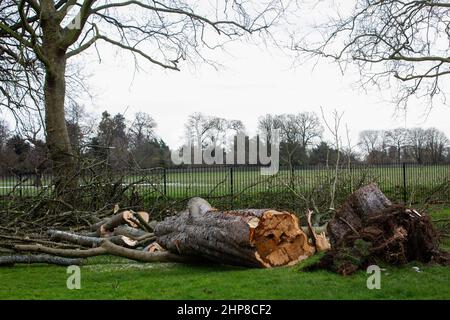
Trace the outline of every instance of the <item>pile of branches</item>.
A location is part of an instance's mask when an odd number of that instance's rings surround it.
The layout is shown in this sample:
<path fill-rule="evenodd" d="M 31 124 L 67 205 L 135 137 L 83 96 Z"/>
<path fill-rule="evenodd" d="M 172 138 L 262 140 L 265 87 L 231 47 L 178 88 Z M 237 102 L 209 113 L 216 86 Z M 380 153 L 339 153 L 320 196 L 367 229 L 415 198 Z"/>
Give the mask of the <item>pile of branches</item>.
<path fill-rule="evenodd" d="M 57 230 L 50 228 L 43 232 L 41 222 L 37 221 L 30 223 L 23 221 L 21 225 L 26 226 L 25 230 L 20 230 L 8 226 L 21 219 L 20 215 L 11 221 L 5 227 L 1 227 L 2 231 L 0 235 L 0 251 L 8 254 L 0 256 L 0 266 L 9 266 L 19 263 L 46 263 L 66 266 L 82 264 L 85 258 L 108 254 L 145 262 L 166 261 L 182 261 L 187 260 L 165 250 L 155 242 L 156 237 L 153 231 L 158 221 L 150 221 L 150 216 L 147 212 L 141 211 L 124 210 L 119 212 L 119 207 L 115 206 L 109 217 L 102 219 L 96 223 L 90 224 L 90 228 L 81 227 L 81 231 L 67 231 Z M 39 225 L 39 228 L 33 228 L 33 225 Z M 94 216 L 98 218 L 91 211 L 90 216 Z"/>
<path fill-rule="evenodd" d="M 372 264 L 402 265 L 411 261 L 434 262 L 450 266 L 450 254 L 439 249 L 439 237 L 427 213 L 394 204 L 381 192 L 376 184 L 369 184 L 352 193 L 327 224 L 325 234 L 322 227 L 312 227 L 310 210 L 306 216 L 307 227 L 302 228 L 297 216 L 289 212 L 270 209 L 241 209 L 225 211 L 214 208 L 203 198 L 193 198 L 189 200 L 186 209 L 161 221 L 151 220 L 149 213 L 128 208 L 120 210 L 117 205 L 111 210 L 101 210 L 94 213 L 69 211 L 54 215 L 35 214 L 32 209 L 26 213 L 9 212 L 6 216 L 0 214 L 0 254 L 0 266 L 21 263 L 47 263 L 61 265 L 81 265 L 85 258 L 108 254 L 143 262 L 186 262 L 199 260 L 253 267 L 272 267 L 295 264 L 319 252 L 326 251 L 318 262 L 310 263 L 306 270 L 327 269 L 343 275 L 351 274 Z M 73 227 L 73 219 L 83 220 L 83 225 Z"/>
<path fill-rule="evenodd" d="M 371 184 L 358 190 L 350 196 L 329 223 L 327 228 L 333 248 L 324 254 L 318 262 L 310 265 L 304 269 L 308 270 L 327 269 L 343 275 L 351 274 L 361 269 L 365 269 L 372 264 L 402 265 L 412 261 L 427 263 L 432 262 L 450 266 L 450 254 L 439 249 L 439 237 L 427 212 L 422 212 L 399 205 L 392 204 L 378 188 L 375 184 Z"/>
<path fill-rule="evenodd" d="M 142 201 L 135 189 L 138 184 L 145 183 L 156 190 L 158 175 L 148 173 L 136 181 L 132 182 L 125 182 L 126 176 L 122 174 L 112 176 L 108 174 L 102 163 L 82 163 L 80 171 L 80 188 L 70 190 L 71 198 L 77 201 L 68 201 L 63 197 L 58 197 L 45 187 L 38 189 L 39 193 L 28 196 L 17 196 L 16 189 L 26 186 L 27 179 L 21 179 L 8 195 L 0 196 L 0 254 L 14 254 L 24 251 L 43 251 L 46 246 L 53 249 L 62 249 L 77 250 L 99 246 L 98 241 L 91 240 L 85 243 L 94 243 L 95 245 L 84 245 L 63 239 L 62 241 L 53 239 L 52 229 L 62 230 L 82 236 L 97 238 L 107 241 L 110 237 L 114 245 L 117 234 L 124 226 L 142 231 L 137 238 L 145 233 L 152 233 L 148 227 L 128 221 L 123 223 L 118 230 L 112 229 L 107 233 L 101 233 L 91 229 L 91 225 L 98 226 L 119 212 L 117 202 L 123 206 L 122 211 L 138 210 L 143 207 Z M 151 208 L 146 208 L 158 216 L 163 216 Z M 39 250 L 28 245 L 35 245 L 39 246 Z M 166 208 L 164 214 L 172 212 Z M 84 255 L 77 252 L 73 256 Z M 71 256 L 71 252 L 62 252 Z M 130 240 L 136 240 L 132 236 Z"/>
<path fill-rule="evenodd" d="M 159 222 L 155 220 L 150 221 L 150 215 L 144 211 L 121 210 L 116 205 L 110 216 L 90 225 L 88 229 L 64 231 L 50 228 L 43 233 L 29 234 L 25 236 L 11 235 L 4 235 L 0 247 L 7 251 L 7 255 L 0 256 L 0 266 L 9 266 L 19 263 L 44 263 L 60 265 L 81 265 L 85 258 L 108 254 L 143 262 L 176 262 L 205 261 L 251 267 L 260 267 L 264 268 L 294 264 L 320 251 L 329 250 L 329 241 L 322 232 L 318 234 L 311 224 L 311 211 L 308 215 L 306 231 L 300 227 L 298 217 L 292 213 L 270 209 L 245 209 L 222 211 L 212 207 L 206 200 L 196 197 L 189 200 L 186 209 Z"/>

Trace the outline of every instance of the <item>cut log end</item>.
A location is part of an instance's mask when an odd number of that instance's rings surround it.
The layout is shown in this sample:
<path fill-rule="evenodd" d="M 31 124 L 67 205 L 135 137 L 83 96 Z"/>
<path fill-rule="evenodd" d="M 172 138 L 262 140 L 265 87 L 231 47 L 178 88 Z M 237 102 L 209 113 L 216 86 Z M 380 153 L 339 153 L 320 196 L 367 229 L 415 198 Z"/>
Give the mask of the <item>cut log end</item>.
<path fill-rule="evenodd" d="M 262 214 L 256 227 L 249 225 L 251 229 L 250 236 L 250 243 L 255 246 L 255 257 L 261 262 L 264 267 L 271 267 L 287 265 L 292 265 L 308 257 L 314 253 L 314 248 L 308 243 L 308 239 L 306 235 L 299 227 L 298 218 L 290 213 L 284 212 L 280 212 L 273 210 L 268 210 Z M 251 219 L 253 225 L 255 222 L 254 218 Z"/>
<path fill-rule="evenodd" d="M 226 211 L 212 209 L 206 201 L 200 198 L 194 198 L 188 206 L 188 210 L 182 211 L 177 215 L 168 217 L 155 227 L 156 242 L 170 252 L 184 256 L 196 256 L 221 263 L 245 266 L 267 268 L 294 264 L 312 255 L 315 251 L 314 245 L 309 244 L 307 236 L 299 226 L 299 219 L 294 214 L 268 209 L 246 209 Z"/>

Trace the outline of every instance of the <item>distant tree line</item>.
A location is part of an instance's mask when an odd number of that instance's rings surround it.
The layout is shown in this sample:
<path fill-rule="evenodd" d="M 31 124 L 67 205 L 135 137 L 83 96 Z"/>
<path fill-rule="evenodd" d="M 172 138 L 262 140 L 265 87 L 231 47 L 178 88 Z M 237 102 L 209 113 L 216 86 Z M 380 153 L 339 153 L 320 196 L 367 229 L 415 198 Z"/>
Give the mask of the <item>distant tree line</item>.
<path fill-rule="evenodd" d="M 66 121 L 70 140 L 78 166 L 87 165 L 85 163 L 98 164 L 116 171 L 129 168 L 148 168 L 161 167 L 170 165 L 170 150 L 163 140 L 156 136 L 155 129 L 157 125 L 154 119 L 148 114 L 141 112 L 136 113 L 130 122 L 121 114 L 111 115 L 106 110 L 102 113 L 99 121 L 94 120 L 91 115 L 87 114 L 82 106 L 74 104 L 68 107 Z M 0 171 L 18 173 L 39 173 L 51 168 L 48 151 L 44 137 L 38 138 L 32 138 L 23 130 L 10 131 L 5 121 L 0 121 Z"/>
<path fill-rule="evenodd" d="M 390 130 L 366 130 L 361 132 L 359 141 L 365 160 L 369 163 L 393 163 L 397 162 L 428 163 L 438 164 L 439 163 L 450 162 L 450 145 L 449 140 L 443 132 L 435 128 L 411 128 L 409 129 L 401 128 Z"/>
<path fill-rule="evenodd" d="M 288 167 L 293 167 L 303 165 L 334 165 L 339 157 L 341 163 L 387 164 L 404 162 L 421 164 L 426 163 L 434 164 L 445 163 L 450 163 L 450 141 L 443 132 L 435 128 L 413 128 L 409 129 L 401 128 L 390 130 L 367 130 L 360 132 L 358 143 L 351 145 L 350 141 L 338 143 L 342 146 L 336 149 L 336 142 L 325 140 L 323 121 L 315 112 L 301 112 L 294 114 L 267 114 L 258 118 L 258 136 L 269 145 L 271 144 L 271 129 L 279 129 L 280 137 L 280 165 Z M 246 128 L 240 120 L 229 120 L 218 117 L 194 113 L 188 117 L 185 127 L 185 139 L 192 145 L 200 146 L 203 151 L 212 146 L 218 146 L 223 148 L 223 158 L 231 150 L 233 141 L 236 152 L 236 144 L 233 138 L 239 131 L 245 134 Z M 245 158 L 248 164 L 249 141 L 252 137 L 246 135 L 245 143 L 246 149 Z M 343 140 L 342 136 L 337 139 Z"/>
<path fill-rule="evenodd" d="M 435 128 L 399 128 L 391 130 L 365 130 L 359 133 L 359 141 L 354 147 L 350 146 L 336 150 L 332 143 L 324 139 L 322 120 L 313 112 L 302 112 L 295 114 L 268 114 L 259 118 L 257 125 L 259 139 L 271 145 L 271 129 L 280 129 L 280 162 L 282 166 L 293 167 L 301 165 L 334 165 L 339 154 L 341 163 L 356 163 L 379 164 L 408 162 L 421 164 L 426 163 L 438 164 L 443 163 L 450 163 L 450 141 L 443 132 Z M 104 110 L 99 119 L 95 119 L 80 105 L 73 103 L 66 107 L 66 122 L 73 151 L 79 165 L 86 163 L 99 163 L 115 171 L 131 168 L 173 167 L 169 147 L 155 132 L 158 123 L 148 114 L 143 112 L 136 113 L 129 121 L 120 113 L 113 115 Z M 39 128 L 35 129 L 31 124 L 27 129 L 10 130 L 6 121 L 0 121 L 0 172 L 31 173 L 39 173 L 51 168 L 45 138 L 39 135 Z M 200 145 L 202 150 L 212 146 L 222 148 L 224 153 L 224 159 L 238 133 L 245 133 L 246 159 L 249 159 L 248 153 L 250 136 L 246 134 L 246 129 L 241 120 L 231 120 L 199 113 L 192 113 L 185 123 L 185 143 Z"/>

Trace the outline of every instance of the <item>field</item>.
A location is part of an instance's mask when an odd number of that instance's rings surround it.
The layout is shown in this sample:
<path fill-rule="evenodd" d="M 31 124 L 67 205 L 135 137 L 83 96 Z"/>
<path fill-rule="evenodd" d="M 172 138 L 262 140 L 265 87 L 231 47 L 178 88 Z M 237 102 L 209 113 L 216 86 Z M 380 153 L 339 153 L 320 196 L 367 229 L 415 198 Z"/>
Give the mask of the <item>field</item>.
<path fill-rule="evenodd" d="M 284 169 L 280 170 L 277 175 L 269 176 L 261 175 L 259 167 L 209 167 L 186 169 L 169 169 L 143 170 L 139 172 L 116 174 L 122 178 L 122 185 L 125 186 L 131 183 L 135 183 L 134 189 L 143 194 L 163 195 L 174 198 L 182 198 L 194 196 L 220 196 L 242 194 L 255 194 L 269 190 L 274 192 L 283 191 L 292 186 L 299 191 L 308 192 L 330 182 L 334 177 L 334 171 L 332 167 L 328 168 L 314 166 L 296 168 L 292 171 Z M 339 170 L 338 181 L 344 182 L 349 189 L 349 193 L 363 183 L 374 181 L 378 183 L 381 189 L 392 197 L 402 198 L 404 186 L 406 184 L 406 196 L 414 202 L 414 198 L 427 191 L 431 191 L 450 179 L 450 165 L 408 165 L 404 168 L 400 165 L 378 165 L 376 166 L 354 166 L 349 169 L 344 167 Z M 22 184 L 18 177 L 10 176 L 0 178 L 0 195 L 5 195 L 11 193 L 26 195 L 32 195 L 44 190 L 48 190 L 51 183 L 50 178 L 45 175 L 42 179 L 42 187 L 35 187 L 35 176 L 28 176 L 22 177 Z M 450 194 L 447 192 L 441 195 L 443 201 L 450 199 Z M 90 178 L 86 177 L 81 184 L 88 184 Z"/>
<path fill-rule="evenodd" d="M 242 269 L 237 267 L 165 264 L 144 265 L 126 262 L 116 259 L 93 259 L 90 264 L 83 267 L 81 273 L 81 290 L 67 290 L 66 285 L 66 269 L 62 267 L 34 266 L 25 266 L 3 269 L 0 275 L 0 299 L 450 299 L 450 272 L 448 268 L 437 266 L 425 266 L 413 264 L 400 268 L 389 267 L 382 273 L 381 290 L 369 290 L 366 286 L 367 274 L 361 272 L 345 278 L 338 275 L 323 271 L 309 273 L 299 272 L 294 267 L 273 269 Z M 421 272 L 415 272 L 411 266 L 419 266 Z"/>
<path fill-rule="evenodd" d="M 369 290 L 366 286 L 367 274 L 361 271 L 352 276 L 344 277 L 325 271 L 307 273 L 298 271 L 298 266 L 269 269 L 252 269 L 215 265 L 189 265 L 161 263 L 148 264 L 126 261 L 118 258 L 106 257 L 91 258 L 88 264 L 81 268 L 81 290 L 69 290 L 66 286 L 67 275 L 65 267 L 38 265 L 9 267 L 0 269 L 0 299 L 450 299 L 450 268 L 441 266 L 412 263 L 402 267 L 386 267 L 381 276 L 381 290 Z M 432 215 L 434 219 L 450 218 L 450 207 L 436 208 Z M 443 244 L 444 249 L 450 250 L 450 242 L 448 238 Z M 420 272 L 414 271 L 412 267 L 419 267 Z"/>

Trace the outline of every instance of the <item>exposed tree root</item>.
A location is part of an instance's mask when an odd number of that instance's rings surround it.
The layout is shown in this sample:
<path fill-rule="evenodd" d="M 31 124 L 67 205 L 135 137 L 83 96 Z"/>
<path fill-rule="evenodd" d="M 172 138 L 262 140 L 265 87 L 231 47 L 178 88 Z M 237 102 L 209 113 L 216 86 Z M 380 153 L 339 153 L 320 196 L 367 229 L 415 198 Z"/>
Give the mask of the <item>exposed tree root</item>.
<path fill-rule="evenodd" d="M 392 204 L 381 192 L 376 185 L 372 184 L 361 189 L 352 194 L 337 212 L 335 217 L 329 223 L 329 231 L 334 242 L 332 249 L 326 253 L 320 261 L 307 267 L 306 270 L 325 269 L 331 270 L 343 275 L 351 274 L 360 269 L 364 269 L 371 264 L 382 262 L 393 265 L 401 265 L 413 261 L 427 263 L 434 262 L 450 266 L 450 254 L 439 249 L 439 239 L 430 219 L 426 213 L 420 213 L 415 210 Z"/>

